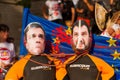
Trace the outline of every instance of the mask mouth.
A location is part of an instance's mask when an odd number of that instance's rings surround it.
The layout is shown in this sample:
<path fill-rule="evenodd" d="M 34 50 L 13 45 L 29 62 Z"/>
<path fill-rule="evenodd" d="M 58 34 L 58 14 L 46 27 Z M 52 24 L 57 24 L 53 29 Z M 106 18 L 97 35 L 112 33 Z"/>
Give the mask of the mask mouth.
<path fill-rule="evenodd" d="M 89 46 L 86 45 L 84 40 L 80 38 L 78 38 L 78 39 L 75 46 L 76 48 L 76 50 L 81 50 L 79 51 L 84 50 Z"/>
<path fill-rule="evenodd" d="M 87 47 L 86 45 L 85 48 L 81 49 L 77 48 L 74 44 L 72 47 L 76 54 L 81 54 L 88 53 L 91 47 L 91 43 L 89 43 Z"/>
<path fill-rule="evenodd" d="M 81 52 L 85 50 L 88 50 L 88 46 L 85 46 L 85 47 L 81 49 L 77 48 L 74 49 L 78 51 Z"/>

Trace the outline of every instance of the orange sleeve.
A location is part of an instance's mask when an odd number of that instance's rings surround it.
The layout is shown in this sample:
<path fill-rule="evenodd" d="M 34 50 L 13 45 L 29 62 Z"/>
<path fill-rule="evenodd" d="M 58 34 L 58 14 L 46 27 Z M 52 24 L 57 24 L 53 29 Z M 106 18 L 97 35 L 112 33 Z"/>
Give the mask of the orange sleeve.
<path fill-rule="evenodd" d="M 101 72 L 102 80 L 109 80 L 113 77 L 114 73 L 114 70 L 108 63 L 101 59 L 94 56 L 90 56 L 89 54 L 90 57 L 96 65 L 99 71 Z"/>
<path fill-rule="evenodd" d="M 18 61 L 10 68 L 5 77 L 5 80 L 18 80 L 23 77 L 24 68 L 28 60 L 23 58 Z M 30 58 L 30 56 L 28 55 L 24 57 Z"/>

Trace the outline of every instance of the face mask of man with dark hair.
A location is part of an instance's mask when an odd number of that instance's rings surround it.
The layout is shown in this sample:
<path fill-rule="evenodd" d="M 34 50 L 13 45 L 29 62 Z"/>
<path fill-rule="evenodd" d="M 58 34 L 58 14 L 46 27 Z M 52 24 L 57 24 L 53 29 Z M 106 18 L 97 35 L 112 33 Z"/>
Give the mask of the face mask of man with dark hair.
<path fill-rule="evenodd" d="M 73 47 L 75 50 L 76 51 L 82 52 L 89 49 L 90 47 L 90 41 L 91 43 L 90 38 L 90 33 L 89 33 L 87 25 L 83 25 L 85 24 L 81 25 L 81 21 L 79 21 L 79 25 L 75 25 L 73 28 L 73 32 L 72 37 Z"/>

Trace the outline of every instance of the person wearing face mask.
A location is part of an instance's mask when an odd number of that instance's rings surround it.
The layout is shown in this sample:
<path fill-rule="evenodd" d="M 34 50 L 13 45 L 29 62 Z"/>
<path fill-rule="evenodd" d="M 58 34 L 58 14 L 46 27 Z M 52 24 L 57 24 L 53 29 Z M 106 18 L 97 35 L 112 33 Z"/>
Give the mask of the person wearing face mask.
<path fill-rule="evenodd" d="M 97 57 L 90 55 L 89 53 L 92 42 L 90 31 L 88 26 L 86 22 L 82 20 L 83 21 L 79 20 L 78 21 L 74 23 L 72 30 L 72 46 L 75 53 L 74 54 L 74 55 L 69 58 L 66 62 L 67 63 L 65 67 L 66 71 L 66 73 L 62 74 L 63 76 L 59 78 L 62 78 L 58 80 L 109 80 L 113 77 L 114 73 L 114 69 L 108 64 L 103 60 Z M 60 74 L 59 72 L 58 74 Z"/>
<path fill-rule="evenodd" d="M 26 26 L 26 27 L 24 31 L 24 41 L 27 51 L 28 49 L 28 54 L 24 57 L 22 58 L 11 67 L 8 72 L 5 78 L 5 80 L 18 80 L 22 79 L 27 80 L 56 80 L 55 74 L 56 72 L 54 64 L 51 60 L 53 59 L 48 56 L 42 54 L 44 54 L 45 44 L 45 32 L 42 27 L 40 23 L 36 22 L 32 22 L 30 23 Z"/>

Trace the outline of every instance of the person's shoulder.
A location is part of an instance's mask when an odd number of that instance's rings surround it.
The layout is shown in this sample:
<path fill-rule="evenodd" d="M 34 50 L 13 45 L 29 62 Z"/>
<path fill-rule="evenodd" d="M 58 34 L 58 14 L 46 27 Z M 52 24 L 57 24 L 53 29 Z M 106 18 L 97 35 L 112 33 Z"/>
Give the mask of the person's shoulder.
<path fill-rule="evenodd" d="M 31 56 L 32 55 L 27 55 L 21 58 L 19 58 L 19 60 L 15 63 L 18 64 L 23 64 L 29 60 Z"/>
<path fill-rule="evenodd" d="M 0 44 L 2 45 L 13 46 L 15 44 L 7 42 L 3 42 L 1 43 Z"/>
<path fill-rule="evenodd" d="M 5 44 L 9 47 L 14 48 L 14 44 L 12 43 L 10 43 L 6 42 Z"/>
<path fill-rule="evenodd" d="M 13 43 L 9 43 L 7 42 L 8 45 L 14 46 L 14 44 Z"/>
<path fill-rule="evenodd" d="M 51 60 L 55 59 L 49 54 L 44 53 L 42 54 L 41 55 L 41 56 L 47 59 Z"/>
<path fill-rule="evenodd" d="M 93 61 L 100 62 L 105 62 L 103 59 L 93 55 L 88 55 Z"/>

